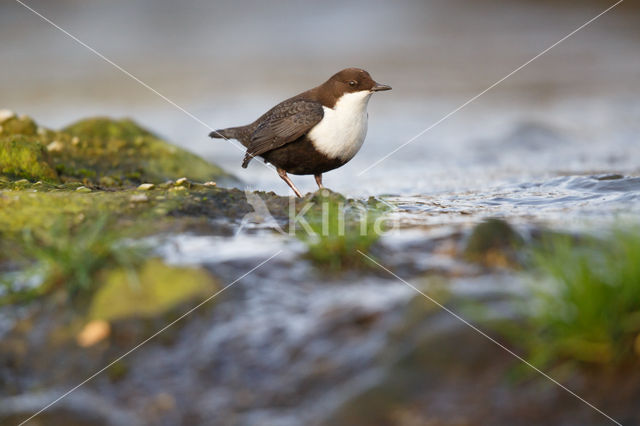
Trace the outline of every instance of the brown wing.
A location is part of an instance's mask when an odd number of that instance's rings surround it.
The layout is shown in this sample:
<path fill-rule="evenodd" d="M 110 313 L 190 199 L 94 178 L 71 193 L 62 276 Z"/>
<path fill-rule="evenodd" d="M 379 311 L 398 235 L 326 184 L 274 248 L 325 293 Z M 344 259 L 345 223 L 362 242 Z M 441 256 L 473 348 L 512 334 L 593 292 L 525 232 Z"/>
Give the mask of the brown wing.
<path fill-rule="evenodd" d="M 252 134 L 251 139 L 247 145 L 247 153 L 243 162 L 244 168 L 252 158 L 277 148 L 294 141 L 306 133 L 317 124 L 318 124 L 323 117 L 324 113 L 322 106 L 319 102 L 304 100 L 290 100 L 279 104 L 262 117 L 259 125 Z"/>

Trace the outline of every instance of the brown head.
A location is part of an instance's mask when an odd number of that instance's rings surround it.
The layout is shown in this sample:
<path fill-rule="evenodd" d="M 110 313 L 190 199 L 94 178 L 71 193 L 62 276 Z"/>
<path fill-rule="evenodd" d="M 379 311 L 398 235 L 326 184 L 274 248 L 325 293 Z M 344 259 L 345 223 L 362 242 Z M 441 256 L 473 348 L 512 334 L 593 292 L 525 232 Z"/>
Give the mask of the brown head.
<path fill-rule="evenodd" d="M 333 75 L 332 77 L 316 89 L 319 89 L 319 97 L 323 98 L 323 104 L 330 106 L 344 94 L 349 93 L 364 91 L 374 92 L 378 91 L 391 90 L 390 86 L 378 83 L 374 81 L 368 72 L 362 69 L 356 68 L 346 68 Z"/>

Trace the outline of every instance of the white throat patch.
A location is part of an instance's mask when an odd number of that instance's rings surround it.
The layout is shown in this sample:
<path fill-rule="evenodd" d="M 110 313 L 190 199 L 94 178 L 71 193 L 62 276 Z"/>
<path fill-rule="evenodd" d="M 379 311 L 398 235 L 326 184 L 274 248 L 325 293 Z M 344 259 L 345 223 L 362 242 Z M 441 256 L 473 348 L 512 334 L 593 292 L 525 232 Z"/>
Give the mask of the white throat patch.
<path fill-rule="evenodd" d="M 349 161 L 358 152 L 364 141 L 366 135 L 368 118 L 367 104 L 373 92 L 367 90 L 345 94 L 341 97 L 333 108 L 323 107 L 324 115 L 322 119 L 307 135 L 317 150 L 330 158 L 339 158 L 344 161 Z"/>

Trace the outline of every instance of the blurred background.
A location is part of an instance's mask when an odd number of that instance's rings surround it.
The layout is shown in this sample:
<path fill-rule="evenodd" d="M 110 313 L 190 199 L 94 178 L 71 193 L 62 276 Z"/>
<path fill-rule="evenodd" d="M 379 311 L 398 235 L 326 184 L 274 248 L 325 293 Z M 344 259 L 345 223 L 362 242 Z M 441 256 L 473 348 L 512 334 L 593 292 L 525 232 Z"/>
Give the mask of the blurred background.
<path fill-rule="evenodd" d="M 640 19 L 638 3 L 626 1 L 373 169 L 359 176 L 362 170 L 614 3 L 607 1 L 401 1 L 303 2 L 134 0 L 130 1 L 31 0 L 29 5 L 214 128 L 248 123 L 279 101 L 323 82 L 335 72 L 350 65 L 367 69 L 376 80 L 392 85 L 393 91 L 375 95 L 369 105 L 369 135 L 359 155 L 348 165 L 325 176 L 328 187 L 351 194 L 408 193 L 436 193 L 541 176 L 551 173 L 613 169 L 623 172 L 636 169 L 640 148 L 636 135 L 640 126 Z M 247 171 L 240 168 L 242 153 L 229 143 L 208 140 L 208 129 L 107 63 L 16 2 L 7 0 L 0 3 L 0 105 L 32 116 L 44 126 L 59 127 L 82 117 L 100 115 L 131 117 L 170 140 L 216 162 L 243 180 L 248 187 L 286 193 L 288 189 L 274 173 L 254 162 Z M 301 176 L 293 180 L 304 190 L 314 190 L 312 179 Z"/>

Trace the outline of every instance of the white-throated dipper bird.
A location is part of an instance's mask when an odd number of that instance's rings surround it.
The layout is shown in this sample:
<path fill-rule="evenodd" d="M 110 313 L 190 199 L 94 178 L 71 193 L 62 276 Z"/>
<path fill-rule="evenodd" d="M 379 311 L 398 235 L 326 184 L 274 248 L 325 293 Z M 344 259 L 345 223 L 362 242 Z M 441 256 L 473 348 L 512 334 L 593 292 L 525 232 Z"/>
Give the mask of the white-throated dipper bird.
<path fill-rule="evenodd" d="M 353 158 L 363 144 L 366 135 L 368 118 L 367 105 L 371 95 L 376 91 L 391 90 L 390 86 L 376 83 L 366 70 L 355 68 L 347 68 L 337 73 L 321 85 L 297 95 L 278 104 L 252 123 L 245 126 L 216 130 L 208 135 L 213 138 L 238 139 L 247 149 L 242 165 L 245 169 L 252 158 L 258 156 L 275 166 L 279 175 L 292 189 L 298 197 L 303 196 L 286 174 L 305 175 L 313 174 L 319 187 L 322 188 L 322 174 L 343 165 Z"/>

